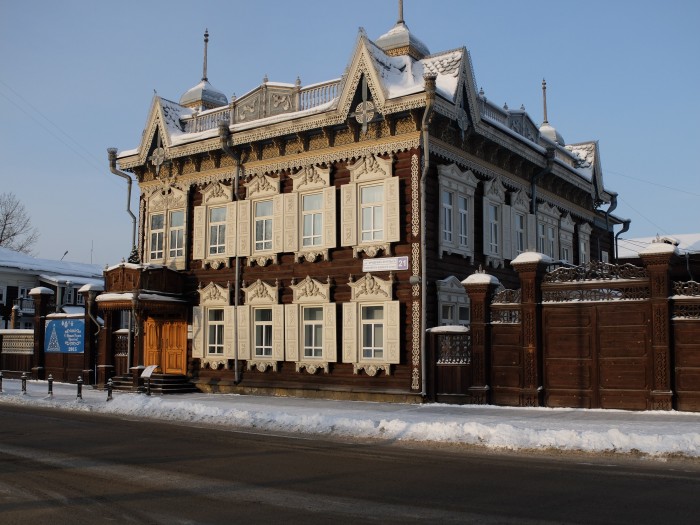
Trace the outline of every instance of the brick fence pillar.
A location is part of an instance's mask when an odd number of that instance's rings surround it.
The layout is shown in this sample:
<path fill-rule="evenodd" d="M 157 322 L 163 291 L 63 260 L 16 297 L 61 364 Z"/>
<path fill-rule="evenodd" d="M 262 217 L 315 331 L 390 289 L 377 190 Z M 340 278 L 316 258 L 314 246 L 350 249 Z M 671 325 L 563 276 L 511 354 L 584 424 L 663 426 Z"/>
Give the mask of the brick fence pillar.
<path fill-rule="evenodd" d="M 535 252 L 524 252 L 510 263 L 519 275 L 521 291 L 522 368 L 522 386 L 520 400 L 521 406 L 540 406 L 542 402 L 542 371 L 543 367 L 541 285 L 546 268 L 552 261 L 548 256 Z"/>
<path fill-rule="evenodd" d="M 490 303 L 494 291 L 499 284 L 498 279 L 480 270 L 466 278 L 462 283 L 470 300 L 470 323 L 472 354 L 471 358 L 472 368 L 471 385 L 468 390 L 475 404 L 487 404 L 490 400 L 489 392 L 490 388 Z"/>
<path fill-rule="evenodd" d="M 671 260 L 676 252 L 675 246 L 662 242 L 654 242 L 649 246 L 639 253 L 649 275 L 651 295 L 652 356 L 653 382 L 649 409 L 657 410 L 671 410 L 673 394 L 671 386 L 671 369 L 670 332 L 671 328 L 670 319 L 670 306 L 671 284 L 669 274 Z"/>

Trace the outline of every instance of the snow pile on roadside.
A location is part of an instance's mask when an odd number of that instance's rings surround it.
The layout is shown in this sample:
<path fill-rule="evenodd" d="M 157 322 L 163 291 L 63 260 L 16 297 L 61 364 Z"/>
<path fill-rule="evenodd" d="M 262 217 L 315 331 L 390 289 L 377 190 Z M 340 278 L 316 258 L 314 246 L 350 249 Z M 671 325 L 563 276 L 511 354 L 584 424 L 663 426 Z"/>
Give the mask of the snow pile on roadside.
<path fill-rule="evenodd" d="M 661 412 L 632 413 L 621 411 L 593 411 L 543 408 L 519 409 L 501 407 L 428 405 L 393 405 L 389 404 L 269 398 L 218 394 L 208 395 L 201 394 L 159 397 L 136 394 L 115 393 L 113 401 L 107 402 L 105 392 L 86 389 L 83 400 L 76 400 L 74 386 L 62 384 L 53 398 L 19 394 L 19 382 L 5 380 L 5 393 L 0 394 L 0 403 L 29 405 L 125 416 L 231 427 L 251 430 L 298 433 L 398 441 L 470 444 L 495 449 L 557 449 L 571 451 L 639 453 L 655 456 L 675 455 L 695 458 L 700 457 L 700 414 Z"/>

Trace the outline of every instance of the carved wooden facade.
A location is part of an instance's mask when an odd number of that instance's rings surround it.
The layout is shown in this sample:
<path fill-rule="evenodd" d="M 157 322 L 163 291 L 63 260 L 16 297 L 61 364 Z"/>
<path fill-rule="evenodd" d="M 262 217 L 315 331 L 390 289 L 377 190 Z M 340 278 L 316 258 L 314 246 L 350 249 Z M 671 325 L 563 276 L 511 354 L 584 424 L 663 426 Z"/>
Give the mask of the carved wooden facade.
<path fill-rule="evenodd" d="M 142 191 L 138 245 L 142 263 L 162 265 L 182 275 L 189 327 L 188 374 L 201 390 L 275 392 L 279 389 L 304 395 L 384 396 L 389 399 L 420 399 L 426 392 L 427 329 L 442 324 L 483 323 L 457 283 L 483 265 L 508 284 L 519 281 L 509 262 L 522 252 L 535 247 L 538 220 L 556 228 L 556 246 L 567 245 L 574 260 L 581 245 L 596 259 L 612 247 L 614 216 L 606 223 L 597 205 L 612 202 L 613 194 L 604 190 L 599 163 L 585 172 L 577 167 L 577 153 L 542 137 L 521 111 L 511 113 L 495 107 L 475 89 L 470 58 L 465 48 L 431 56 L 407 44 L 404 54 L 386 53 L 362 32 L 345 75 L 340 80 L 305 88 L 299 83 L 286 86 L 266 82 L 242 98 L 203 112 L 155 97 L 138 149 L 119 154 L 119 167 L 134 174 Z M 387 68 L 417 88 L 395 96 L 385 74 Z M 486 359 L 479 347 L 486 335 L 472 335 L 471 364 Z M 484 399 L 488 377 L 470 386 L 474 396 Z M 427 78 L 414 78 L 404 64 L 407 59 L 426 72 Z M 534 183 L 538 185 L 536 207 L 531 204 Z M 590 244 L 591 231 L 601 242 Z"/>

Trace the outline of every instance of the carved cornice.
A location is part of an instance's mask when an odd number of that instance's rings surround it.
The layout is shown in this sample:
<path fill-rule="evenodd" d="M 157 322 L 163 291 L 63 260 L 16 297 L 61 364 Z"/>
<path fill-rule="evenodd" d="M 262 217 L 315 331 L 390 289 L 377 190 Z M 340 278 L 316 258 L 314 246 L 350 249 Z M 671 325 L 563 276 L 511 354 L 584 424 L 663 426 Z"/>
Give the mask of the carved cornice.
<path fill-rule="evenodd" d="M 391 375 L 391 365 L 387 363 L 353 363 L 353 374 L 358 375 L 360 371 L 364 371 L 368 376 L 373 377 L 377 376 L 379 372 L 383 370 L 387 376 Z"/>
<path fill-rule="evenodd" d="M 273 360 L 247 360 L 247 370 L 250 371 L 255 369 L 259 372 L 264 373 L 269 367 L 274 372 L 278 372 L 278 362 Z"/>

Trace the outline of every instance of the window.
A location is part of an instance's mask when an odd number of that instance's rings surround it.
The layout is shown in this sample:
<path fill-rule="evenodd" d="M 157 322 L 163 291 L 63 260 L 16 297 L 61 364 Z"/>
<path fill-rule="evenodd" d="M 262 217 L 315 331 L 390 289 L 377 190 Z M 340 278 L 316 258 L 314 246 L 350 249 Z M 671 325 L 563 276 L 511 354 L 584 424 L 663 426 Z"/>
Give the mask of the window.
<path fill-rule="evenodd" d="M 77 293 L 76 296 L 76 304 L 81 306 L 85 304 L 85 297 L 83 293 Z"/>
<path fill-rule="evenodd" d="M 156 259 L 163 259 L 165 224 L 165 218 L 164 214 L 160 213 L 151 215 L 150 224 L 150 248 L 149 257 L 151 260 Z"/>
<path fill-rule="evenodd" d="M 384 198 L 384 190 L 383 185 L 373 185 L 360 188 L 361 228 L 361 242 L 381 241 L 384 237 L 384 208 L 383 204 Z"/>
<path fill-rule="evenodd" d="M 193 212 L 194 219 L 192 253 L 192 258 L 202 262 L 202 268 L 209 266 L 215 269 L 230 266 L 229 257 L 235 256 L 236 252 L 238 202 L 233 201 L 233 188 L 220 182 L 213 182 L 202 191 L 202 205 L 195 206 Z"/>
<path fill-rule="evenodd" d="M 224 207 L 209 208 L 209 240 L 208 255 L 215 255 L 224 254 L 226 250 L 226 208 Z"/>
<path fill-rule="evenodd" d="M 555 248 L 556 244 L 555 237 L 555 228 L 552 226 L 547 226 L 547 243 L 546 247 L 547 249 L 546 254 L 552 258 L 555 258 Z"/>
<path fill-rule="evenodd" d="M 342 338 L 343 344 L 343 362 L 353 363 L 355 372 L 363 369 L 373 375 L 379 370 L 383 369 L 388 373 L 390 364 L 400 363 L 400 302 L 391 300 L 393 293 L 393 281 L 383 280 L 368 273 L 362 278 L 350 283 L 351 291 L 351 300 L 343 304 Z"/>
<path fill-rule="evenodd" d="M 62 304 L 71 305 L 73 304 L 74 300 L 74 289 L 75 288 L 66 286 L 63 291 L 64 295 L 62 299 Z"/>
<path fill-rule="evenodd" d="M 169 257 L 171 258 L 184 257 L 184 211 L 180 210 L 176 211 L 170 212 L 169 235 Z"/>
<path fill-rule="evenodd" d="M 362 355 L 364 359 L 382 359 L 384 355 L 384 311 L 383 306 L 363 306 L 361 310 L 362 338 Z"/>
<path fill-rule="evenodd" d="M 438 305 L 440 314 L 439 324 L 443 326 L 448 326 L 457 325 L 468 326 L 470 323 L 469 298 L 460 280 L 454 276 L 450 276 L 444 279 L 436 281 Z"/>
<path fill-rule="evenodd" d="M 452 242 L 453 222 L 453 193 L 443 189 L 442 194 L 443 225 L 443 240 L 448 243 Z"/>
<path fill-rule="evenodd" d="M 304 358 L 321 358 L 323 354 L 323 307 L 305 307 L 303 310 Z"/>
<path fill-rule="evenodd" d="M 0 284 L 0 304 L 3 304 L 4 306 L 6 299 L 6 285 L 4 284 Z"/>
<path fill-rule="evenodd" d="M 562 247 L 561 254 L 561 259 L 566 262 L 571 263 L 571 258 L 570 249 L 567 247 Z"/>
<path fill-rule="evenodd" d="M 609 263 L 609 252 L 604 250 L 601 253 L 601 262 L 605 263 Z"/>
<path fill-rule="evenodd" d="M 443 304 L 441 308 L 441 319 L 440 323 L 444 326 L 451 325 L 453 324 L 454 318 L 455 306 L 452 304 Z"/>
<path fill-rule="evenodd" d="M 522 253 L 526 250 L 526 224 L 525 215 L 521 213 L 514 213 L 514 230 L 515 252 L 516 256 Z"/>
<path fill-rule="evenodd" d="M 258 357 L 267 357 L 272 355 L 272 331 L 273 327 L 272 322 L 272 310 L 268 308 L 256 308 L 254 312 L 255 356 Z"/>
<path fill-rule="evenodd" d="M 266 200 L 264 201 L 256 202 L 254 206 L 255 228 L 255 251 L 268 251 L 272 249 L 273 206 L 272 200 Z"/>
<path fill-rule="evenodd" d="M 341 246 L 353 246 L 353 255 L 363 252 L 372 257 L 376 257 L 381 251 L 386 255 L 391 253 L 391 243 L 399 241 L 401 236 L 400 221 L 402 215 L 399 206 L 400 196 L 399 192 L 400 182 L 398 178 L 393 176 L 392 160 L 371 156 L 362 158 L 348 168 L 350 172 L 350 183 L 341 186 Z"/>
<path fill-rule="evenodd" d="M 499 206 L 492 204 L 488 204 L 488 229 L 489 233 L 488 242 L 488 249 L 491 254 L 495 255 L 499 255 L 499 233 L 500 229 L 499 224 L 500 209 Z"/>
<path fill-rule="evenodd" d="M 224 351 L 224 309 L 212 309 L 214 308 L 208 310 L 208 323 L 207 327 L 208 331 L 207 338 L 207 353 L 211 355 L 223 355 Z"/>
<path fill-rule="evenodd" d="M 302 247 L 305 248 L 319 246 L 323 244 L 323 193 L 314 193 L 302 196 Z"/>
<path fill-rule="evenodd" d="M 537 248 L 539 252 L 548 256 L 554 259 L 558 257 L 560 253 L 558 241 L 560 237 L 563 233 L 560 234 L 560 224 L 561 212 L 556 208 L 546 203 L 541 203 L 537 209 Z"/>
<path fill-rule="evenodd" d="M 577 225 L 578 230 L 579 244 L 579 265 L 587 264 L 590 260 L 590 239 L 592 228 L 589 224 L 585 223 Z"/>
<path fill-rule="evenodd" d="M 469 198 L 460 195 L 458 199 L 459 225 L 459 245 L 464 248 L 468 247 L 469 237 Z"/>
<path fill-rule="evenodd" d="M 440 214 L 441 234 L 439 238 L 440 254 L 457 254 L 467 258 L 473 257 L 473 210 L 472 202 L 478 181 L 470 171 L 462 172 L 452 163 L 451 165 L 438 165 L 438 177 L 440 188 Z"/>
<path fill-rule="evenodd" d="M 337 362 L 337 339 L 336 334 L 337 314 L 336 304 L 330 301 L 330 284 L 313 279 L 308 275 L 303 281 L 290 285 L 293 293 L 293 303 L 284 305 L 284 320 L 285 360 L 295 362 L 297 371 L 305 368 L 307 372 L 314 374 L 321 367 L 328 374 L 330 362 Z"/>
<path fill-rule="evenodd" d="M 207 364 L 212 368 L 226 366 L 227 360 L 235 358 L 235 349 L 233 331 L 235 320 L 235 308 L 229 305 L 230 291 L 228 286 L 224 287 L 210 282 L 207 286 L 198 290 L 200 306 L 193 307 L 192 324 L 192 357 L 200 359 L 200 365 L 203 369 Z"/>

